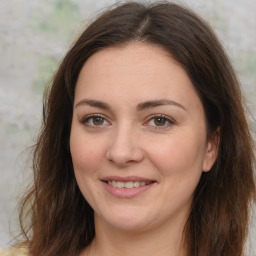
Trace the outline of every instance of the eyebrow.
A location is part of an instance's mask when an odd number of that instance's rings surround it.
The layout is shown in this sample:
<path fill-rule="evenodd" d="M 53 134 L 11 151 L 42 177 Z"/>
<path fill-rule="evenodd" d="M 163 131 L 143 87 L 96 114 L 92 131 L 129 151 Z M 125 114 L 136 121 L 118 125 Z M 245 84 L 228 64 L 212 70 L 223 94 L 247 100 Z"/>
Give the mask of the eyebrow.
<path fill-rule="evenodd" d="M 182 110 L 186 110 L 184 106 L 174 101 L 166 99 L 161 99 L 159 100 L 153 100 L 144 102 L 137 105 L 136 109 L 139 111 L 141 111 L 152 108 L 165 105 L 170 105 L 178 107 L 184 109 Z M 95 107 L 106 110 L 110 110 L 111 108 L 112 107 L 108 104 L 104 102 L 96 100 L 86 99 L 84 99 L 80 101 L 75 105 L 75 108 L 82 105 L 88 105 L 94 107 Z"/>
<path fill-rule="evenodd" d="M 160 100 L 156 100 L 148 101 L 138 104 L 137 109 L 139 111 L 141 111 L 147 109 L 156 107 L 164 105 L 170 105 L 178 107 L 184 109 L 182 110 L 186 110 L 184 106 L 174 101 L 166 99 L 162 99 Z"/>
<path fill-rule="evenodd" d="M 106 110 L 107 110 L 111 109 L 110 105 L 104 102 L 95 100 L 88 99 L 84 99 L 80 101 L 75 105 L 75 108 L 82 105 L 88 105 L 94 107 L 100 108 Z"/>

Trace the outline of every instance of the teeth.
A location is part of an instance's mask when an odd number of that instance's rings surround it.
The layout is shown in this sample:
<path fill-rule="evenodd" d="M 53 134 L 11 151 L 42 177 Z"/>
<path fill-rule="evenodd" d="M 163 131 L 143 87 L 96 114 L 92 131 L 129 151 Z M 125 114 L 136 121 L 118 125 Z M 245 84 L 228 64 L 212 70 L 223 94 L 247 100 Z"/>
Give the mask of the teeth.
<path fill-rule="evenodd" d="M 124 188 L 124 182 L 118 182 L 120 181 L 116 182 L 117 189 L 118 188 Z"/>
<path fill-rule="evenodd" d="M 133 182 L 131 181 L 127 182 L 124 183 L 125 188 L 133 188 Z"/>
<path fill-rule="evenodd" d="M 132 181 L 125 182 L 117 181 L 108 181 L 108 184 L 114 187 L 119 188 L 128 188 L 126 189 L 136 188 L 140 186 L 144 186 L 149 184 L 152 182 L 148 182 Z"/>
<path fill-rule="evenodd" d="M 139 181 L 135 181 L 134 183 L 133 181 L 133 187 L 135 187 L 135 188 L 140 186 L 140 182 Z"/>

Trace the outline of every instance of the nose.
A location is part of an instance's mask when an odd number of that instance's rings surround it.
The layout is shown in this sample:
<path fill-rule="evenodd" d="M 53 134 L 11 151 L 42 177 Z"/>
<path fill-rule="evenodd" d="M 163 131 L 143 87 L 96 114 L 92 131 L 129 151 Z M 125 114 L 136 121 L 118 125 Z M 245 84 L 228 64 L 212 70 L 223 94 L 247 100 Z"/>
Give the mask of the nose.
<path fill-rule="evenodd" d="M 126 127 L 118 127 L 113 131 L 108 148 L 106 152 L 106 158 L 113 163 L 117 165 L 122 167 L 130 165 L 136 163 L 140 162 L 144 158 L 144 154 L 143 150 L 140 145 L 141 143 L 141 139 L 139 135 L 138 137 L 138 132 L 134 129 L 130 128 Z"/>

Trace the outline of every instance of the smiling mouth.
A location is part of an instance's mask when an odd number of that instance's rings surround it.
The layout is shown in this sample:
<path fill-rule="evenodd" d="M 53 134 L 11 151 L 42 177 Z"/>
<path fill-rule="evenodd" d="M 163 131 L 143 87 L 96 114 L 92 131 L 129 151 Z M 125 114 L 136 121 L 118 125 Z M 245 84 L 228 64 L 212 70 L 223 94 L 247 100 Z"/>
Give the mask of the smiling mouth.
<path fill-rule="evenodd" d="M 127 182 L 110 180 L 109 181 L 105 181 L 107 184 L 113 187 L 118 188 L 125 188 L 129 189 L 136 188 L 143 186 L 149 185 L 155 182 L 153 181 L 146 182 L 144 181 L 125 181 Z"/>
<path fill-rule="evenodd" d="M 109 177 L 105 177 L 100 181 L 102 181 L 106 190 L 113 196 L 117 198 L 124 199 L 130 199 L 144 193 L 156 184 L 159 183 L 155 180 L 153 180 L 141 177 L 131 176 L 127 177 L 113 176 L 107 176 Z"/>

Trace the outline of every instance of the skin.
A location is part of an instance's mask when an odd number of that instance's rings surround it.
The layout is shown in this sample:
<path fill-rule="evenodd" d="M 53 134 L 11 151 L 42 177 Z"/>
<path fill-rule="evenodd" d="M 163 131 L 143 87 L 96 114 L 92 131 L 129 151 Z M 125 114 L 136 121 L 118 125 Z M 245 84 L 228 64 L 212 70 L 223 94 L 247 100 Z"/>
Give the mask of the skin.
<path fill-rule="evenodd" d="M 216 159 L 218 140 L 218 135 L 207 138 L 205 115 L 202 104 L 189 78 L 183 68 L 161 47 L 140 43 L 131 43 L 123 46 L 106 48 L 91 56 L 84 65 L 80 73 L 76 87 L 70 141 L 70 147 L 76 179 L 82 193 L 95 212 L 95 223 L 96 235 L 90 250 L 84 251 L 81 255 L 185 255 L 185 248 L 182 244 L 182 233 L 191 205 L 193 194 L 203 171 L 209 171 Z M 121 177 L 134 176 L 146 178 L 155 182 L 145 191 L 131 198 L 121 198 L 114 196 L 107 191 L 102 180 L 106 176 L 116 176 Z M 155 105 L 151 101 L 162 101 Z M 91 117 L 92 113 L 101 117 Z"/>

